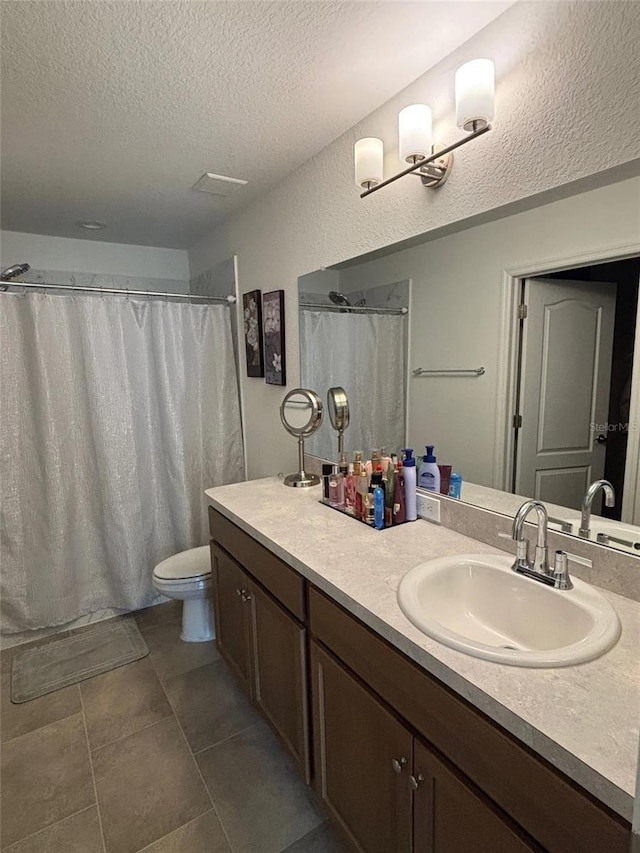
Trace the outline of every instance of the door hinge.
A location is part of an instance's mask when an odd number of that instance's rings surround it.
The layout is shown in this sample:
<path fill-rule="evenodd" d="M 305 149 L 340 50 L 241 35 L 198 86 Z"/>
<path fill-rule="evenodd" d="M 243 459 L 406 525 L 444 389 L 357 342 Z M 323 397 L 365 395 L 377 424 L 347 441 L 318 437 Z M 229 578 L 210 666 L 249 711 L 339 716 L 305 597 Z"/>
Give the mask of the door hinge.
<path fill-rule="evenodd" d="M 522 427 L 523 420 L 521 414 L 515 414 L 513 417 L 513 427 L 514 429 L 518 429 Z"/>
<path fill-rule="evenodd" d="M 528 306 L 523 303 L 518 306 L 518 319 L 523 320 L 527 318 L 528 312 Z"/>

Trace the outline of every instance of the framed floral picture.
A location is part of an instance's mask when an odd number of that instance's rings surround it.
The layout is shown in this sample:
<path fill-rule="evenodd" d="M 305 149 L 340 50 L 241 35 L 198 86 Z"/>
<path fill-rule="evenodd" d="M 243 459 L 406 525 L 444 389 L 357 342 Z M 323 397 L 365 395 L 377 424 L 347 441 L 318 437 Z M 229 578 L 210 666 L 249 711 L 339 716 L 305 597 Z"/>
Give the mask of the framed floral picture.
<path fill-rule="evenodd" d="M 244 330 L 247 371 L 248 377 L 264 377 L 264 372 L 262 324 L 262 302 L 260 289 L 243 294 Z"/>
<path fill-rule="evenodd" d="M 283 289 L 263 294 L 263 320 L 265 351 L 265 377 L 267 384 L 286 386 L 285 347 L 284 296 Z"/>

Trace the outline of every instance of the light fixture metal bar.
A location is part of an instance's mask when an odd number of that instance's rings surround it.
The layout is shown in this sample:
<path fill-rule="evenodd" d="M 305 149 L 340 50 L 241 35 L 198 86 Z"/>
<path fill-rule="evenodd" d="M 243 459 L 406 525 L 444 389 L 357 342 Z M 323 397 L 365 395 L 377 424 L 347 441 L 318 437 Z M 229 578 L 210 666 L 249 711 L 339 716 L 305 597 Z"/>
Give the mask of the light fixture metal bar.
<path fill-rule="evenodd" d="M 392 183 L 409 174 L 415 173 L 419 174 L 419 170 L 426 165 L 436 161 L 449 153 L 491 130 L 491 124 L 487 125 L 473 132 L 454 143 L 446 147 L 424 159 L 420 160 L 398 173 L 376 185 L 367 189 L 359 195 L 361 199 Z"/>
<path fill-rule="evenodd" d="M 217 297 L 185 293 L 105 288 L 94 286 L 80 286 L 18 281 L 8 281 L 0 284 L 0 292 L 6 292 L 10 288 L 20 288 L 46 290 L 56 290 L 78 292 L 85 292 L 131 296 L 136 297 L 152 297 L 173 298 L 181 300 L 197 300 L 214 303 L 219 303 L 231 305 L 236 302 L 235 294 L 222 297 Z"/>

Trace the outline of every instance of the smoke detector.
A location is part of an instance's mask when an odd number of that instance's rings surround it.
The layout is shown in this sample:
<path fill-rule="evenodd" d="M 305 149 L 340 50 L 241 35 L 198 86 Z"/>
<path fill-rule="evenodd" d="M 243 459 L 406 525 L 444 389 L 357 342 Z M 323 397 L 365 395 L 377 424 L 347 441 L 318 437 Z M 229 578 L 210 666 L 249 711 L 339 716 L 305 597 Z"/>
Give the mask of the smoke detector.
<path fill-rule="evenodd" d="M 229 196 L 241 187 L 247 184 L 246 180 L 229 177 L 206 172 L 195 183 L 192 188 L 193 190 L 219 196 Z"/>

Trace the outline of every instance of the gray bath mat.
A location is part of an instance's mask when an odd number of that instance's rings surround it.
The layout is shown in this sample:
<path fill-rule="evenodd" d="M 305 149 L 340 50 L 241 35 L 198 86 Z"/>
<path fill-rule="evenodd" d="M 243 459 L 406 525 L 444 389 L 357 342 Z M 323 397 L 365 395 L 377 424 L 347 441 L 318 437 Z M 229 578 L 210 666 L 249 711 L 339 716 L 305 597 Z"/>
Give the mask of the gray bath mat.
<path fill-rule="evenodd" d="M 14 654 L 12 665 L 11 698 L 14 703 L 22 703 L 142 658 L 149 654 L 149 650 L 138 628 L 134 618 L 127 616 L 97 624 L 92 627 L 35 648 L 27 648 Z"/>

